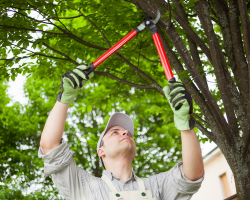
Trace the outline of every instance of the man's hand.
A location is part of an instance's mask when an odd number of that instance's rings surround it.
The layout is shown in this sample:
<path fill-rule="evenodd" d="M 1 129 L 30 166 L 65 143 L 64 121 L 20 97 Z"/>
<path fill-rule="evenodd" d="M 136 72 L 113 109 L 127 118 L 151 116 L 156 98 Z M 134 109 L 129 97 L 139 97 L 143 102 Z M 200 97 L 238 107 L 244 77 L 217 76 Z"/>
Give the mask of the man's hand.
<path fill-rule="evenodd" d="M 169 81 L 169 85 L 165 87 L 163 89 L 164 92 L 166 97 L 167 98 L 174 113 L 174 119 L 175 125 L 178 130 L 190 130 L 194 128 L 195 126 L 195 121 L 191 116 L 193 109 L 192 97 L 191 96 L 188 92 L 183 84 L 179 82 L 173 82 Z M 169 86 L 171 86 L 171 91 L 169 87 Z"/>
<path fill-rule="evenodd" d="M 61 87 L 61 91 L 58 93 L 57 97 L 57 101 L 62 102 L 60 103 L 70 104 L 73 100 L 77 93 L 86 83 L 88 79 L 83 71 L 89 68 L 88 66 L 83 65 L 79 65 L 78 67 L 62 75 Z M 92 72 L 87 76 L 90 78 L 94 76 L 93 72 Z"/>

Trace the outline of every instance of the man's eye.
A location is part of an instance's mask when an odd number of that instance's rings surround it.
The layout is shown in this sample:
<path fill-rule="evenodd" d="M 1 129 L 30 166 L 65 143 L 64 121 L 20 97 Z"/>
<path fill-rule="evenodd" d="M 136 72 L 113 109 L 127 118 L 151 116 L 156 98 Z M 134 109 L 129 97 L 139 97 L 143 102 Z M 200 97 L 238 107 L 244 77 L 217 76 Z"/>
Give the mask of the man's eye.
<path fill-rule="evenodd" d="M 118 133 L 116 131 L 111 134 Z"/>

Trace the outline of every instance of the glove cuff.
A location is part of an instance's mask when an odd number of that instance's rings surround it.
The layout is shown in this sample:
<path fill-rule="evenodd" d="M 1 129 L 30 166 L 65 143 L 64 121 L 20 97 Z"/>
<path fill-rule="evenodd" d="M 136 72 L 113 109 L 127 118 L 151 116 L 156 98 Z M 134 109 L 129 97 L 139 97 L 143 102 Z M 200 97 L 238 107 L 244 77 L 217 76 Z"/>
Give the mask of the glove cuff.
<path fill-rule="evenodd" d="M 62 103 L 68 104 L 72 103 L 77 93 L 80 89 L 78 88 L 73 90 L 68 90 L 60 91 L 58 94 L 56 99 L 58 99 L 56 100 Z"/>
<path fill-rule="evenodd" d="M 60 91 L 57 96 L 56 99 L 57 101 L 61 102 L 62 92 L 63 91 Z"/>
<path fill-rule="evenodd" d="M 196 122 L 192 116 L 190 116 L 189 124 L 190 130 L 194 128 L 196 126 Z"/>
<path fill-rule="evenodd" d="M 194 128 L 195 126 L 195 122 L 194 118 L 190 116 L 190 120 L 189 118 L 188 120 L 189 117 L 187 116 L 183 116 L 181 117 L 181 121 L 176 119 L 176 118 L 180 119 L 180 117 L 175 115 L 174 116 L 175 120 L 174 118 L 175 126 L 176 128 L 181 131 L 182 130 L 190 130 Z"/>

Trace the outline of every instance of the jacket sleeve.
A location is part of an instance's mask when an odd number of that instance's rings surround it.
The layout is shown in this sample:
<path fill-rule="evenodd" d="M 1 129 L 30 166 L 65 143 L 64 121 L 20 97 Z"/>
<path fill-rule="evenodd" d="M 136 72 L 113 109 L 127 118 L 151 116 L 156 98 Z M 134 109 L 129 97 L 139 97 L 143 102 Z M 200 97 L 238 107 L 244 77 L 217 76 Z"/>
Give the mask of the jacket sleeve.
<path fill-rule="evenodd" d="M 183 163 L 179 162 L 170 170 L 169 171 L 160 173 L 156 175 L 155 176 L 159 190 L 160 195 L 162 199 L 167 199 L 184 200 L 191 199 L 192 195 L 198 191 L 204 178 L 204 176 L 199 179 L 195 181 L 192 181 L 186 178 L 182 169 Z"/>
<path fill-rule="evenodd" d="M 40 146 L 38 152 L 38 157 L 42 158 L 44 162 L 44 177 L 51 175 L 53 182 L 59 191 L 59 193 L 63 195 L 67 200 L 79 200 L 83 198 L 84 192 L 84 188 L 86 188 L 84 179 L 86 180 L 92 176 L 84 170 L 77 167 L 75 161 L 73 157 L 73 151 L 69 149 L 68 143 L 63 142 L 56 148 L 52 150 L 45 155 L 44 154 L 43 150 Z"/>

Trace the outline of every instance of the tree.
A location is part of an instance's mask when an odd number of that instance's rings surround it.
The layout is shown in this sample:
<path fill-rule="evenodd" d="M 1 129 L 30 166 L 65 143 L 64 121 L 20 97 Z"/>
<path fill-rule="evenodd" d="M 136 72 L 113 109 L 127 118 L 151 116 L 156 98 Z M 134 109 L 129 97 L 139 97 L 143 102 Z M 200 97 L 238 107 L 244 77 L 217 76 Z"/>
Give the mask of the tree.
<path fill-rule="evenodd" d="M 1 31 L 1 72 L 2 78 L 14 78 L 19 73 L 29 73 L 37 79 L 45 78 L 55 82 L 60 80 L 60 75 L 80 64 L 93 62 L 108 49 L 142 22 L 143 12 L 149 13 L 152 17 L 156 16 L 157 10 L 161 12 L 162 17 L 158 23 L 158 29 L 167 55 L 174 72 L 185 85 L 195 101 L 193 116 L 200 131 L 216 143 L 223 153 L 233 172 L 236 183 L 237 195 L 240 200 L 250 198 L 250 158 L 249 149 L 250 132 L 249 63 L 249 23 L 248 12 L 249 2 L 241 0 L 216 0 L 194 0 L 190 1 L 172 0 L 169 4 L 163 0 L 99 1 L 86 1 L 82 0 L 68 1 L 38 1 L 33 0 L 25 1 L 12 1 L 1 2 L 1 19 L 0 23 Z M 147 97 L 147 108 L 155 103 L 154 98 L 163 98 L 162 86 L 168 85 L 149 31 L 143 31 L 97 68 L 93 81 L 100 89 L 103 84 L 104 95 L 110 96 L 105 88 L 115 88 L 109 92 L 117 96 L 117 102 L 125 102 L 131 94 L 133 101 L 142 102 L 142 97 Z M 103 99 L 91 93 L 89 101 L 85 104 L 89 112 L 94 107 L 89 103 L 92 101 L 99 105 L 108 106 L 110 102 L 108 98 Z M 210 88 L 208 77 L 214 78 L 215 88 Z M 19 62 L 26 58 L 34 58 L 34 63 Z M 132 86 L 137 94 L 134 99 L 130 90 L 125 89 Z M 161 109 L 158 113 L 163 120 L 164 113 Z M 15 63 L 20 63 L 18 68 L 13 67 Z M 12 53 L 13 57 L 7 57 L 8 53 Z M 86 109 L 79 104 L 79 109 Z M 82 98 L 76 101 L 82 102 Z M 39 14 L 38 18 L 35 14 Z"/>
<path fill-rule="evenodd" d="M 41 98 L 38 97 L 39 93 L 32 91 L 31 92 L 36 99 L 32 104 L 32 95 L 30 98 L 30 102 L 29 106 L 24 106 L 17 102 L 10 106 L 9 104 L 11 100 L 6 93 L 7 85 L 2 82 L 0 84 L 0 128 L 0 199 L 52 199 L 58 194 L 57 190 L 52 192 L 56 195 L 51 195 L 50 186 L 52 185 L 52 181 L 48 179 L 43 181 L 41 174 L 41 169 L 44 165 L 37 156 L 37 150 L 39 146 L 40 137 L 43 125 L 44 125 L 48 112 L 47 106 L 51 107 L 52 102 L 48 102 L 44 105 L 40 105 L 41 110 L 38 111 L 42 114 L 38 115 L 37 116 L 38 110 L 31 109 L 33 104 L 37 105 L 42 103 Z M 34 193 L 27 195 L 21 194 L 24 190 L 34 184 L 41 184 L 42 182 L 44 186 L 41 191 L 35 191 Z M 43 194 L 45 190 L 47 194 Z"/>

